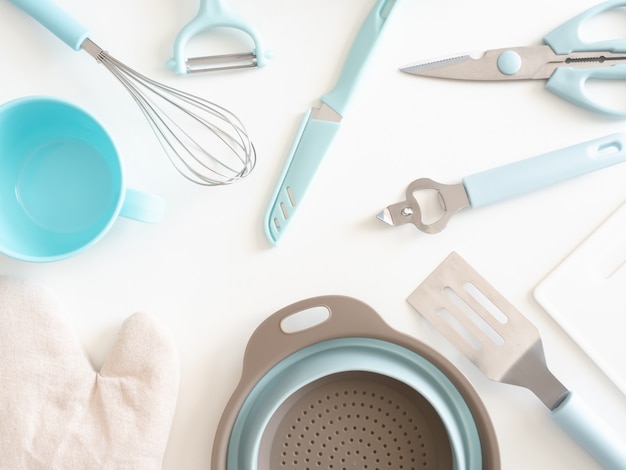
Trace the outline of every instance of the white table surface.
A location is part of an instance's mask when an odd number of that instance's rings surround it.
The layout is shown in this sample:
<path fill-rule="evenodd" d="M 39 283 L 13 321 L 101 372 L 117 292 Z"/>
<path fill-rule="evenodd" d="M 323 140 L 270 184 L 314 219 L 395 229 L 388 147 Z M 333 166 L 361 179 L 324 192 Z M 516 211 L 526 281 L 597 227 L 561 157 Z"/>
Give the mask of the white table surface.
<path fill-rule="evenodd" d="M 374 2 L 357 0 L 233 0 L 232 7 L 258 29 L 276 55 L 264 69 L 178 77 L 164 67 L 177 32 L 197 12 L 197 2 L 151 0 L 57 1 L 90 29 L 92 39 L 117 58 L 157 80 L 204 96 L 234 111 L 246 124 L 258 152 L 258 166 L 247 179 L 228 187 L 202 188 L 183 180 L 169 164 L 132 100 L 111 75 L 83 52 L 74 52 L 8 2 L 0 2 L 1 103 L 25 95 L 52 95 L 72 101 L 96 116 L 108 128 L 124 160 L 128 186 L 159 194 L 168 201 L 168 211 L 161 225 L 150 225 L 119 219 L 104 240 L 72 259 L 46 264 L 31 264 L 0 256 L 0 273 L 45 282 L 67 303 L 67 320 L 74 325 L 96 368 L 101 365 L 122 321 L 135 311 L 146 311 L 164 323 L 177 340 L 182 360 L 179 398 L 163 469 L 208 469 L 218 419 L 239 378 L 244 347 L 255 327 L 271 313 L 297 300 L 324 294 L 351 295 L 371 305 L 394 327 L 438 348 L 464 371 L 481 395 L 494 423 L 505 469 L 593 469 L 596 463 L 557 426 L 539 400 L 526 390 L 488 381 L 421 319 L 404 300 L 450 251 L 458 251 L 540 329 L 551 370 L 582 397 L 621 435 L 626 436 L 626 399 L 533 299 L 532 290 L 577 244 L 626 199 L 626 165 L 614 167 L 493 206 L 458 214 L 443 233 L 427 236 L 410 225 L 391 229 L 374 217 L 384 206 L 402 200 L 407 184 L 421 176 L 452 184 L 469 174 L 619 131 L 625 124 L 577 108 L 543 89 L 543 82 L 473 83 L 417 78 L 397 71 L 405 63 L 446 53 L 540 43 L 544 34 L 596 2 L 589 0 L 504 2 L 496 0 L 398 0 L 342 123 L 341 128 L 297 214 L 277 248 L 265 240 L 261 221 L 303 113 L 333 86 L 355 33 Z M 250 50 L 244 39 L 220 32 L 193 43 L 190 55 L 211 54 L 217 49 Z M 592 23 L 589 36 L 602 29 Z"/>

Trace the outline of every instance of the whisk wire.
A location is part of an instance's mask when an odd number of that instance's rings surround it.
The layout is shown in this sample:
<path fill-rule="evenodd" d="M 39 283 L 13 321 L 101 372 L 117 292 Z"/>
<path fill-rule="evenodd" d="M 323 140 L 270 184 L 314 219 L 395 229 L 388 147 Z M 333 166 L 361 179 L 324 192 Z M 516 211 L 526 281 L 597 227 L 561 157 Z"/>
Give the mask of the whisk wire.
<path fill-rule="evenodd" d="M 256 152 L 243 124 L 239 118 L 226 108 L 210 101 L 160 83 L 138 72 L 116 59 L 87 39 L 83 45 L 84 49 L 111 72 L 131 95 L 148 121 L 166 154 L 178 172 L 194 183 L 211 186 L 229 184 L 242 179 L 250 173 L 256 164 Z M 228 158 L 209 150 L 208 139 L 220 146 Z M 167 106 L 168 112 L 162 109 L 163 104 Z"/>

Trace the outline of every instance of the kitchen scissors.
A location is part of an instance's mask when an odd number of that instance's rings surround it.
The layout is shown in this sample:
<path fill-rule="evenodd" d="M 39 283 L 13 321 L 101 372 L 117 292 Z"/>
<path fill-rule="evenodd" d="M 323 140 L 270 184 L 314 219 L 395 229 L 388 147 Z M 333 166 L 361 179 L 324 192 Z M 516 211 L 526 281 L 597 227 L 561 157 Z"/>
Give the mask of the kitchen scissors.
<path fill-rule="evenodd" d="M 417 62 L 401 68 L 403 72 L 424 76 L 453 79 L 494 81 L 501 80 L 522 80 L 535 79 L 546 80 L 545 88 L 562 98 L 589 110 L 609 116 L 622 118 L 626 117 L 626 106 L 622 109 L 607 106 L 592 99 L 587 93 L 585 87 L 588 80 L 594 79 L 603 80 L 626 79 L 626 38 L 591 42 L 584 41 L 580 35 L 581 26 L 593 18 L 604 12 L 626 6 L 626 0 L 609 0 L 587 10 L 573 18 L 545 36 L 543 45 L 494 49 L 485 51 L 478 57 L 474 54 L 458 54 L 437 59 Z"/>

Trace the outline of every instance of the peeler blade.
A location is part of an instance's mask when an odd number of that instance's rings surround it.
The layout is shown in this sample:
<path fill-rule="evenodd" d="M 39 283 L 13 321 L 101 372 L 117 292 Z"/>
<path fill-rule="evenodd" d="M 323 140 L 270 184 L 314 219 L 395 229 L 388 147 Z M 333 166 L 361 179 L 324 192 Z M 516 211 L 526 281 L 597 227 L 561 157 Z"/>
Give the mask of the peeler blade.
<path fill-rule="evenodd" d="M 265 49 L 263 39 L 251 24 L 232 10 L 225 0 L 200 0 L 199 10 L 195 17 L 179 31 L 173 46 L 173 57 L 165 65 L 179 75 L 183 75 L 200 72 L 206 72 L 262 67 L 266 65 L 267 59 L 271 57 L 271 53 Z M 212 29 L 228 29 L 240 31 L 252 41 L 254 47 L 252 51 L 238 53 L 211 55 L 187 58 L 185 53 L 188 44 L 195 36 Z"/>
<path fill-rule="evenodd" d="M 193 57 L 188 58 L 186 62 L 186 68 L 188 73 L 194 73 L 212 71 L 217 71 L 235 69 L 258 67 L 258 60 L 256 54 L 252 52 L 247 53 L 238 53 L 215 55 L 211 56 Z"/>

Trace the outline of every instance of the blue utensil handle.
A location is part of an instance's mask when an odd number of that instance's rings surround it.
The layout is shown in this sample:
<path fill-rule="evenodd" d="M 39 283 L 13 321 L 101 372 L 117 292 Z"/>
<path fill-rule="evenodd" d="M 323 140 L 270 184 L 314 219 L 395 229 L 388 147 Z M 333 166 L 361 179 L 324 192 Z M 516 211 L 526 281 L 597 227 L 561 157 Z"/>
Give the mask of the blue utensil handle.
<path fill-rule="evenodd" d="M 75 50 L 80 50 L 84 40 L 88 38 L 89 32 L 85 27 L 50 0 L 9 0 L 9 2 L 15 5 L 27 13 L 53 33 L 64 42 Z"/>
<path fill-rule="evenodd" d="M 607 116 L 621 118 L 626 117 L 626 105 L 621 109 L 606 106 L 590 98 L 587 94 L 585 88 L 587 81 L 592 79 L 605 80 L 622 80 L 626 79 L 626 64 L 620 64 L 611 66 L 592 68 L 578 68 L 566 67 L 558 68 L 546 82 L 545 88 L 555 94 L 577 105 L 592 111 L 598 112 Z"/>
<path fill-rule="evenodd" d="M 626 133 L 616 133 L 555 151 L 465 177 L 463 181 L 471 206 L 477 208 L 530 192 L 571 178 L 626 161 Z"/>
<path fill-rule="evenodd" d="M 366 18 L 359 31 L 354 41 L 339 78 L 334 88 L 320 99 L 340 114 L 343 115 L 353 91 L 358 81 L 361 72 L 369 55 L 372 50 L 381 31 L 396 0 L 378 0 Z"/>
<path fill-rule="evenodd" d="M 552 413 L 553 419 L 577 442 L 584 448 L 607 470 L 621 470 L 626 469 L 626 437 L 618 438 L 619 434 L 607 426 L 590 408 L 582 399 L 570 392 L 566 398 Z"/>
<path fill-rule="evenodd" d="M 580 35 L 580 30 L 583 24 L 592 18 L 606 11 L 621 7 L 626 7 L 626 0 L 610 0 L 591 8 L 578 15 L 554 30 L 544 37 L 544 43 L 548 45 L 558 54 L 568 54 L 575 51 L 599 51 L 626 52 L 626 39 L 619 39 L 591 42 L 584 41 Z"/>
<path fill-rule="evenodd" d="M 314 119 L 310 110 L 304 116 L 285 165 L 265 216 L 264 227 L 267 238 L 273 244 L 277 244 L 281 235 L 293 217 L 314 177 L 321 162 L 339 129 L 339 123 Z"/>

